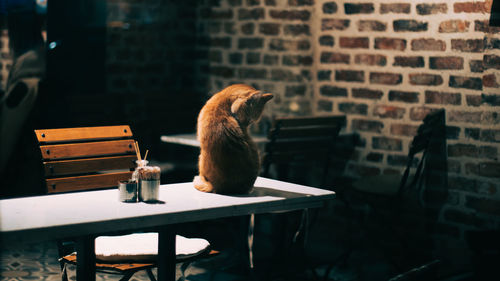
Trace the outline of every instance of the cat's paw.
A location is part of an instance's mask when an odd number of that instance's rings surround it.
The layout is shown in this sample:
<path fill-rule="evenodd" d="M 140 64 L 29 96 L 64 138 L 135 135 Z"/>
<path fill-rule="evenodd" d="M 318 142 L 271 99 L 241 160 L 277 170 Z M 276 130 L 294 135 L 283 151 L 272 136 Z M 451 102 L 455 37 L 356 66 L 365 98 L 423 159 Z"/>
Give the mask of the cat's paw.
<path fill-rule="evenodd" d="M 194 187 L 198 190 L 204 192 L 210 193 L 213 192 L 213 187 L 210 183 L 205 181 L 199 176 L 195 176 L 193 180 Z"/>

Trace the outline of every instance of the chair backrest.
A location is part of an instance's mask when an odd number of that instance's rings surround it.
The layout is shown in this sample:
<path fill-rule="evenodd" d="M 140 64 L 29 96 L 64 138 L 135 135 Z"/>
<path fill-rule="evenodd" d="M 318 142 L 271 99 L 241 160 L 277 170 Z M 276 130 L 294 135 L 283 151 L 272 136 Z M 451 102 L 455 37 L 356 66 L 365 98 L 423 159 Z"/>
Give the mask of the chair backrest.
<path fill-rule="evenodd" d="M 444 138 L 445 130 L 445 113 L 444 108 L 436 111 L 429 113 L 424 119 L 412 141 L 409 148 L 408 161 L 400 183 L 398 194 L 400 196 L 411 187 L 421 188 L 419 186 L 422 182 L 422 176 L 424 172 L 424 168 L 430 145 L 433 139 L 440 138 Z M 414 161 L 416 153 L 423 153 L 416 166 L 416 170 L 410 183 L 411 184 L 407 184 L 411 168 L 414 167 Z"/>
<path fill-rule="evenodd" d="M 39 143 L 44 169 L 47 193 L 55 193 L 117 187 L 119 181 L 130 179 L 137 160 L 132 132 L 128 124 L 118 126 L 85 127 L 73 128 L 49 129 L 34 130 Z"/>
<path fill-rule="evenodd" d="M 272 127 L 268 133 L 268 137 L 269 141 L 266 146 L 263 162 L 263 175 L 268 177 L 271 164 L 275 164 L 315 160 L 324 161 L 324 173 L 327 172 L 329 159 L 335 143 L 335 140 L 343 126 L 345 126 L 346 120 L 346 116 L 318 116 L 316 117 L 288 117 L 276 118 L 273 123 Z"/>

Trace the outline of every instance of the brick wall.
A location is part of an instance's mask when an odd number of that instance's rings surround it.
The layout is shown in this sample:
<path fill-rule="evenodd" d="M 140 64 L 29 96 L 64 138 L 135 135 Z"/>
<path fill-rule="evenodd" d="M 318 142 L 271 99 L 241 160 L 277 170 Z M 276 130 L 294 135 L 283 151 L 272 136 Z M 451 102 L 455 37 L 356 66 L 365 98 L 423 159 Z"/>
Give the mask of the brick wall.
<path fill-rule="evenodd" d="M 439 215 L 439 222 L 436 228 L 437 236 L 448 240 L 442 247 L 456 248 L 450 237 L 463 242 L 465 231 L 473 229 L 490 229 L 500 227 L 500 163 L 498 159 L 500 147 L 500 27 L 490 27 L 488 23 L 492 1 L 451 0 L 447 1 L 392 1 L 266 0 L 223 0 L 217 1 L 205 1 L 198 7 L 202 24 L 209 28 L 210 43 L 209 88 L 212 93 L 233 82 L 245 82 L 277 95 L 265 116 L 346 114 L 348 120 L 345 133 L 359 133 L 361 140 L 347 166 L 346 175 L 356 178 L 368 175 L 400 172 L 403 168 L 409 144 L 418 126 L 427 113 L 440 108 L 446 109 L 448 172 L 448 198 Z"/>

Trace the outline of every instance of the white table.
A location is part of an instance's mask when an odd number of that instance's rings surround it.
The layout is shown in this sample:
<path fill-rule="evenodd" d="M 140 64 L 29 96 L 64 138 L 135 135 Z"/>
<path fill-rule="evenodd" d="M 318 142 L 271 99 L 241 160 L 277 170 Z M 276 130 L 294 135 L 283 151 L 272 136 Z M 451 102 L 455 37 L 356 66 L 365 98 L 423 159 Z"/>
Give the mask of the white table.
<path fill-rule="evenodd" d="M 253 191 L 250 195 L 231 196 L 200 192 L 196 190 L 191 182 L 185 183 L 162 185 L 160 189 L 160 199 L 165 204 L 127 203 L 119 202 L 117 189 L 82 192 L 0 200 L 0 245 L 4 246 L 19 243 L 37 242 L 64 238 L 77 237 L 77 249 L 79 257 L 77 268 L 77 280 L 95 280 L 95 254 L 93 250 L 93 240 L 95 236 L 114 231 L 135 230 L 154 227 L 159 231 L 159 247 L 158 280 L 175 280 L 175 225 L 181 223 L 278 211 L 286 211 L 309 208 L 321 207 L 325 201 L 335 198 L 335 192 L 264 178 L 258 177 Z"/>

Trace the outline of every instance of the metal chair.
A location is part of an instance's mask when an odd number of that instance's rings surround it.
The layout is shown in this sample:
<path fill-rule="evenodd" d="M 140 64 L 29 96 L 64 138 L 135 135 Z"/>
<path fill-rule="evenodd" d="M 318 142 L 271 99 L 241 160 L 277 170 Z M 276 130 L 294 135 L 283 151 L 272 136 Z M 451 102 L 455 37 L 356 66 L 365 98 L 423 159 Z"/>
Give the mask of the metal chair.
<path fill-rule="evenodd" d="M 39 144 L 45 175 L 46 194 L 81 191 L 109 188 L 116 188 L 119 181 L 130 179 L 137 159 L 132 131 L 128 125 L 116 126 L 88 127 L 34 130 Z M 135 256 L 129 256 L 124 253 L 122 259 L 109 262 L 97 260 L 96 271 L 119 274 L 123 276 L 120 280 L 129 280 L 137 271 L 146 270 L 151 280 L 155 280 L 151 269 L 156 267 L 154 255 L 147 259 L 134 260 Z M 58 241 L 58 245 L 63 281 L 67 280 L 66 264 L 76 264 L 77 254 L 74 250 L 75 242 L 70 240 L 68 241 Z M 216 254 L 216 251 L 211 251 L 208 243 L 205 239 L 199 248 L 182 256 L 177 255 L 177 262 L 189 262 L 201 257 Z M 109 239 L 149 239 L 151 233 L 137 233 L 138 236 L 115 235 Z M 193 240 L 178 236 L 184 243 L 189 243 Z M 119 246 L 115 251 L 120 255 Z M 76 243 L 77 249 L 81 246 Z M 178 254 L 180 249 L 176 249 Z"/>

